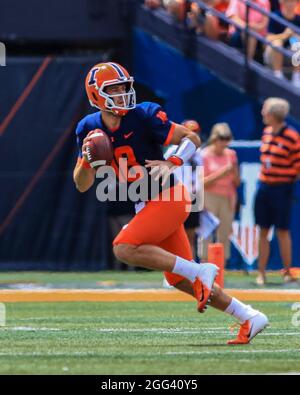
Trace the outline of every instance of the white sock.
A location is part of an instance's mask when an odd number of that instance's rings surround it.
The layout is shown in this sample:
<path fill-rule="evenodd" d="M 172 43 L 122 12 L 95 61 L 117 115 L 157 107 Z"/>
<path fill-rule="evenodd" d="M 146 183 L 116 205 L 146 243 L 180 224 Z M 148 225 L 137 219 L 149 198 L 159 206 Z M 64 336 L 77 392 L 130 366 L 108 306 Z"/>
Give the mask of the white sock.
<path fill-rule="evenodd" d="M 257 314 L 257 311 L 253 309 L 250 305 L 246 305 L 235 298 L 232 298 L 232 300 L 230 304 L 225 311 L 225 313 L 227 313 L 233 316 L 241 322 L 239 323 L 243 323 L 247 320 L 253 317 Z"/>
<path fill-rule="evenodd" d="M 178 256 L 177 255 L 175 264 L 173 269 L 172 272 L 173 273 L 180 275 L 188 279 L 192 282 L 194 282 L 197 275 L 198 275 L 199 271 L 199 264 L 195 262 L 191 261 L 189 261 Z"/>
<path fill-rule="evenodd" d="M 275 70 L 274 72 L 274 76 L 276 76 L 278 78 L 283 79 L 284 77 L 283 72 L 280 70 Z"/>

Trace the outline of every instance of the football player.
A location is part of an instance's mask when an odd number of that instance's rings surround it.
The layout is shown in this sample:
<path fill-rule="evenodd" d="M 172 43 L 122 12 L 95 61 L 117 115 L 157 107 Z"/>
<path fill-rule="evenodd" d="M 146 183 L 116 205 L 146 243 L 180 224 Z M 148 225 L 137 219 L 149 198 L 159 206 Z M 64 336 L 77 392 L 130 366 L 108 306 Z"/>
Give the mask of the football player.
<path fill-rule="evenodd" d="M 229 296 L 214 283 L 218 267 L 209 263 L 197 263 L 193 261 L 189 242 L 183 224 L 189 214 L 190 199 L 182 184 L 177 181 L 172 173 L 173 170 L 191 158 L 200 144 L 199 136 L 184 126 L 170 121 L 167 115 L 159 105 L 151 102 L 136 103 L 136 97 L 133 85 L 133 78 L 124 67 L 116 63 L 110 62 L 95 65 L 89 72 L 86 79 L 86 89 L 90 104 L 99 111 L 82 118 L 77 127 L 76 132 L 79 149 L 79 156 L 74 172 L 74 181 L 78 190 L 85 193 L 95 182 L 95 171 L 89 164 L 86 150 L 90 140 L 89 132 L 97 128 L 101 129 L 110 137 L 114 151 L 114 160 L 113 165 L 121 181 L 121 170 L 118 166 L 119 158 L 127 158 L 127 172 L 122 171 L 122 176 L 127 178 L 128 185 L 139 177 L 153 177 L 160 180 L 158 198 L 148 200 L 127 226 L 123 228 L 113 242 L 115 256 L 127 264 L 154 270 L 164 271 L 168 283 L 196 298 L 198 311 L 203 313 L 209 303 L 214 307 L 236 317 L 241 323 L 239 334 L 230 344 L 245 344 L 266 327 L 268 320 L 265 315 Z M 161 145 L 175 144 L 179 147 L 172 156 L 164 160 Z M 169 200 L 161 199 L 165 191 L 169 192 Z M 141 171 L 137 173 L 138 166 L 142 166 Z M 180 193 L 181 200 L 176 199 Z"/>

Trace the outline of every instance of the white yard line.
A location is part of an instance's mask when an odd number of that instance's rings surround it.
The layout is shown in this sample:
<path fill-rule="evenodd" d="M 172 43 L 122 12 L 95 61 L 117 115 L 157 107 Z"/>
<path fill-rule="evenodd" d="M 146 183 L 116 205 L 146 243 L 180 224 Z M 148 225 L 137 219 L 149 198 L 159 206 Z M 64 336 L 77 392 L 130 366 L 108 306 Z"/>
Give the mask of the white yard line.
<path fill-rule="evenodd" d="M 146 357 L 166 356 L 193 355 L 209 355 L 213 356 L 220 355 L 228 355 L 233 353 L 238 354 L 260 354 L 273 353 L 277 354 L 292 353 L 299 353 L 300 349 L 287 349 L 267 350 L 263 349 L 251 350 L 241 350 L 234 347 L 227 346 L 229 347 L 225 350 L 213 351 L 205 351 L 167 352 L 149 353 L 145 354 L 144 350 L 141 350 L 141 352 L 131 353 L 126 353 L 121 355 L 131 356 L 133 357 L 143 355 Z M 64 351 L 56 352 L 51 351 L 43 352 L 39 351 L 35 352 L 22 352 L 19 351 L 15 352 L 0 352 L 0 357 L 14 356 L 20 356 L 29 357 L 33 356 L 38 357 L 56 356 L 57 357 L 71 357 L 82 356 L 91 357 L 110 356 L 113 354 L 106 352 L 89 351 L 85 351 L 63 352 Z"/>
<path fill-rule="evenodd" d="M 42 332 L 59 332 L 57 331 L 65 332 L 70 331 L 74 332 L 87 331 L 101 333 L 141 333 L 174 334 L 194 334 L 198 335 L 205 334 L 209 334 L 224 335 L 229 336 L 231 335 L 230 331 L 223 327 L 209 328 L 147 328 L 149 329 L 141 328 L 126 328 L 122 327 L 106 328 L 61 328 L 43 327 L 21 326 L 17 326 L 13 327 L 4 327 L 0 329 L 6 331 L 25 331 Z M 300 336 L 300 330 L 297 332 L 287 332 L 284 330 L 281 332 L 269 332 L 267 329 L 265 333 L 260 334 L 260 337 L 265 336 Z"/>

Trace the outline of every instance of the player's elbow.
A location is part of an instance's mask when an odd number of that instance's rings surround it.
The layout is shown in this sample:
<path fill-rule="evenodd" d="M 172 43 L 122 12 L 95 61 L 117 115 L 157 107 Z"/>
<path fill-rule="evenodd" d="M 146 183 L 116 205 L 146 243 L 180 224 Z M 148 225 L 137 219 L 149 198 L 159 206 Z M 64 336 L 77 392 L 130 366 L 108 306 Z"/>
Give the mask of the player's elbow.
<path fill-rule="evenodd" d="M 80 191 L 78 192 L 82 193 L 86 192 L 89 188 L 85 186 L 83 186 L 75 182 L 75 184 L 77 191 Z"/>
<path fill-rule="evenodd" d="M 90 187 L 90 185 L 87 185 L 87 183 L 80 182 L 80 181 L 76 175 L 74 175 L 73 179 L 75 186 L 78 192 L 83 193 L 87 191 Z"/>

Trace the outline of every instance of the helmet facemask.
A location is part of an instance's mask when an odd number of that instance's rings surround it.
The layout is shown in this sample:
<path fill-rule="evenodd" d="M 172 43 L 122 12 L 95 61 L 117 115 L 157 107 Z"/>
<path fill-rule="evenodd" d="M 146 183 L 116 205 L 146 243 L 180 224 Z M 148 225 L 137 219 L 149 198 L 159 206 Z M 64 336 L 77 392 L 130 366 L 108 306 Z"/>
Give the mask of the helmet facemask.
<path fill-rule="evenodd" d="M 105 108 L 110 111 L 119 115 L 125 110 L 126 112 L 135 108 L 136 106 L 136 95 L 135 91 L 133 87 L 133 77 L 125 78 L 124 81 L 117 80 L 105 81 L 102 85 L 98 90 L 99 95 L 105 99 Z M 120 85 L 125 83 L 126 89 L 126 93 L 121 93 L 109 94 L 104 90 L 109 87 L 116 85 Z M 123 105 L 117 104 L 115 103 L 118 101 L 114 101 L 118 98 L 122 98 Z"/>

